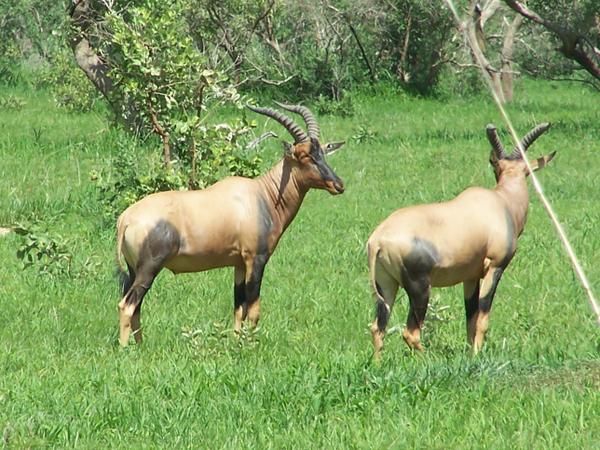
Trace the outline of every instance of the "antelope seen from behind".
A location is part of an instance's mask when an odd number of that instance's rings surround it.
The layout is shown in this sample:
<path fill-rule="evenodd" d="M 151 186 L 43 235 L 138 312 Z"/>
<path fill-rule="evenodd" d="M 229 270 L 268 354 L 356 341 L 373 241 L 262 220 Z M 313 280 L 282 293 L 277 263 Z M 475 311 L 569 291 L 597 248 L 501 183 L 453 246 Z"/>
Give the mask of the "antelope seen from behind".
<path fill-rule="evenodd" d="M 526 178 L 530 173 L 517 146 L 510 154 L 504 150 L 494 125 L 487 125 L 487 136 L 492 147 L 490 160 L 497 183 L 493 189 L 470 187 L 448 202 L 413 206 L 397 210 L 378 226 L 368 240 L 367 248 L 371 282 L 375 293 L 376 317 L 371 326 L 375 357 L 379 358 L 387 325 L 399 286 L 405 290 L 409 299 L 409 311 L 403 338 L 411 349 L 422 350 L 420 334 L 428 306 L 431 287 L 447 287 L 463 282 L 467 327 L 467 339 L 476 354 L 480 350 L 488 327 L 488 319 L 496 289 L 504 271 L 515 254 L 518 239 L 525 226 L 529 202 Z M 522 139 L 521 147 L 524 151 L 550 127 L 548 123 L 536 127 Z M 533 171 L 543 168 L 555 156 L 555 152 L 530 162 Z"/>
<path fill-rule="evenodd" d="M 334 195 L 343 193 L 345 185 L 325 161 L 325 156 L 342 146 L 343 142 L 331 143 L 321 147 L 319 126 L 313 114 L 304 106 L 279 104 L 282 108 L 301 115 L 307 126 L 307 133 L 285 114 L 269 108 L 249 107 L 252 111 L 268 116 L 284 126 L 294 139 L 294 144 L 284 143 L 284 157 L 266 173 L 258 178 L 228 177 L 203 190 L 195 191 L 170 191 L 151 194 L 123 211 L 117 222 L 117 259 L 124 258 L 128 270 L 119 307 L 121 345 L 126 346 L 132 331 L 138 344 L 142 339 L 140 319 L 142 301 L 158 273 L 165 267 L 176 274 L 186 272 L 198 272 L 226 266 L 234 266 L 234 330 L 239 333 L 243 321 L 248 319 L 254 327 L 259 320 L 260 292 L 264 270 L 283 233 L 296 215 L 308 190 L 312 188 L 323 189 Z"/>

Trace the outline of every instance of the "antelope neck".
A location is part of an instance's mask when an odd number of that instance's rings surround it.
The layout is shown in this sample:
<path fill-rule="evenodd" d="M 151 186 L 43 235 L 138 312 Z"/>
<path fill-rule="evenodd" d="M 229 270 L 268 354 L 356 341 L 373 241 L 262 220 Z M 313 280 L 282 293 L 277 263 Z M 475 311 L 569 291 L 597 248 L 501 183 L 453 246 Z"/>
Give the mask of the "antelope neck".
<path fill-rule="evenodd" d="M 287 159 L 284 158 L 267 172 L 257 179 L 262 194 L 269 207 L 273 222 L 282 234 L 294 218 L 300 207 L 308 189 L 301 182 L 298 178 L 297 171 Z"/>
<path fill-rule="evenodd" d="M 523 175 L 511 176 L 501 176 L 494 190 L 503 198 L 507 209 L 511 215 L 518 235 L 523 231 L 527 218 L 529 199 L 526 177 Z"/>

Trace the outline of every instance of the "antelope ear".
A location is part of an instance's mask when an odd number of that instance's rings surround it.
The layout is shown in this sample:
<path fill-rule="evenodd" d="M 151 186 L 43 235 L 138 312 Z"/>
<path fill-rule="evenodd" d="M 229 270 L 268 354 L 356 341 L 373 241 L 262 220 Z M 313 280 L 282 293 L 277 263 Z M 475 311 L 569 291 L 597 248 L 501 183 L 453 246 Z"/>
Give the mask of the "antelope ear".
<path fill-rule="evenodd" d="M 556 155 L 556 151 L 554 151 L 554 152 L 536 159 L 535 161 L 531 162 L 532 170 L 535 171 L 539 170 L 545 167 L 554 157 Z"/>
<path fill-rule="evenodd" d="M 335 153 L 337 150 L 345 144 L 345 141 L 342 141 L 338 142 L 334 142 L 328 143 L 326 144 L 324 149 L 323 149 L 325 154 L 328 155 Z"/>
<path fill-rule="evenodd" d="M 284 152 L 284 156 L 292 157 L 296 157 L 294 155 L 293 149 L 293 145 L 285 141 L 282 141 Z"/>

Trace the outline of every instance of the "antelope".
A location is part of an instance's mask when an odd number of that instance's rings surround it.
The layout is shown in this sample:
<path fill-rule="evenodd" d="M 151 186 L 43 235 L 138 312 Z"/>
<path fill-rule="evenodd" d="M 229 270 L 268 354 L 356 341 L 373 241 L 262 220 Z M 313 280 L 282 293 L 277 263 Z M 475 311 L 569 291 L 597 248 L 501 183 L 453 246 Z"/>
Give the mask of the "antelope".
<path fill-rule="evenodd" d="M 319 125 L 309 109 L 299 105 L 277 104 L 282 108 L 302 116 L 307 128 L 307 133 L 286 115 L 274 109 L 248 106 L 250 110 L 274 119 L 286 129 L 294 139 L 293 145 L 283 141 L 284 157 L 267 172 L 256 179 L 240 177 L 228 177 L 203 190 L 193 191 L 167 191 L 149 195 L 126 209 L 117 220 L 117 258 L 124 276 L 122 299 L 119 303 L 120 345 L 127 346 L 131 332 L 137 344 L 142 341 L 140 317 L 142 301 L 159 272 L 165 267 L 174 273 L 197 272 L 223 267 L 234 266 L 234 331 L 239 334 L 243 322 L 248 319 L 254 328 L 259 321 L 260 293 L 264 270 L 282 235 L 296 215 L 308 190 L 312 188 L 323 189 L 334 195 L 344 193 L 344 183 L 326 162 L 325 157 L 340 148 L 345 142 L 334 142 L 321 146 Z M 121 256 L 125 261 L 128 273 L 123 269 Z"/>
<path fill-rule="evenodd" d="M 467 340 L 475 355 L 481 349 L 488 326 L 488 320 L 496 289 L 503 273 L 515 254 L 518 239 L 525 226 L 529 202 L 526 178 L 530 174 L 517 145 L 510 154 L 505 151 L 493 125 L 487 125 L 486 130 L 488 139 L 492 147 L 490 159 L 497 185 L 492 189 L 471 186 L 450 201 L 412 206 L 395 211 L 377 227 L 368 240 L 367 249 L 371 283 L 374 291 L 376 313 L 371 328 L 375 359 L 379 359 L 387 325 L 399 286 L 405 290 L 409 299 L 408 315 L 403 337 L 410 349 L 422 351 L 420 336 L 428 305 L 431 287 L 448 287 L 463 282 L 467 329 Z M 545 123 L 536 127 L 523 138 L 520 145 L 524 151 L 550 127 Z M 543 168 L 552 160 L 556 151 L 529 163 L 533 171 Z"/>

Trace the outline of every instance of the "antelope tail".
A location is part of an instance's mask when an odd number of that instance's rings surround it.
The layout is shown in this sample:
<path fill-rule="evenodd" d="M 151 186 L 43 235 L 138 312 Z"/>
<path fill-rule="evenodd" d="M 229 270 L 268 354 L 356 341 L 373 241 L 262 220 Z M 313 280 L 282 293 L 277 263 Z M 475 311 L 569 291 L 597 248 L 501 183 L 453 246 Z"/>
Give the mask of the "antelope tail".
<path fill-rule="evenodd" d="M 122 253 L 122 248 L 126 226 L 123 223 L 122 217 L 119 217 L 117 224 L 117 243 L 116 260 L 117 266 L 120 272 L 125 272 L 127 268 L 123 266 Z"/>
<path fill-rule="evenodd" d="M 381 301 L 385 301 L 382 295 L 379 291 L 376 281 L 376 276 L 375 272 L 376 268 L 376 261 L 380 251 L 380 247 L 372 248 L 370 241 L 367 244 L 367 251 L 369 268 L 370 278 L 371 283 L 373 291 L 377 297 L 377 299 Z"/>

